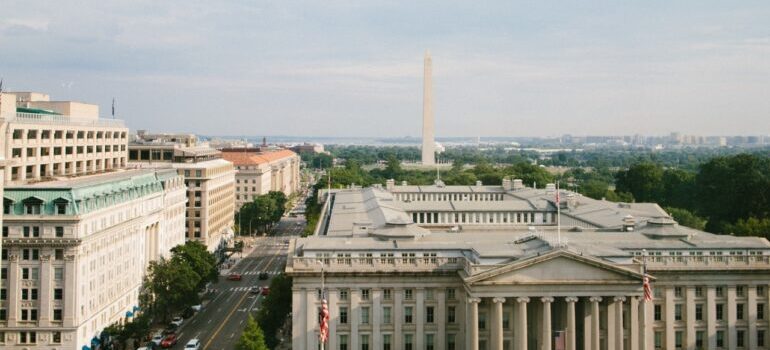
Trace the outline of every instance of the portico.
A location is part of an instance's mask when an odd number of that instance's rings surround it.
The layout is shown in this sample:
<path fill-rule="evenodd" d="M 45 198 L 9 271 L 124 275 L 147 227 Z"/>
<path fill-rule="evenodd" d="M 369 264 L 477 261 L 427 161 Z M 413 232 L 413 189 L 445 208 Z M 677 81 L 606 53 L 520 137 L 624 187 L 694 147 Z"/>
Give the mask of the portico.
<path fill-rule="evenodd" d="M 639 309 L 642 305 L 639 301 L 642 294 L 642 276 L 639 272 L 590 257 L 586 257 L 566 250 L 557 250 L 535 257 L 498 266 L 465 279 L 468 318 L 466 326 L 469 331 L 466 348 L 473 350 L 486 349 L 533 349 L 542 350 L 565 349 L 571 350 L 584 349 L 641 349 L 637 329 L 645 322 Z"/>

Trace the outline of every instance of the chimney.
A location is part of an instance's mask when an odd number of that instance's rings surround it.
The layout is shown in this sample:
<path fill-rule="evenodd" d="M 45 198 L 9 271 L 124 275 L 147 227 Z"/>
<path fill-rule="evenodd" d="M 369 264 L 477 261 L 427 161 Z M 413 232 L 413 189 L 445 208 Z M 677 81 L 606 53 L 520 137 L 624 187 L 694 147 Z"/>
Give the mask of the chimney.
<path fill-rule="evenodd" d="M 523 181 L 520 179 L 514 179 L 513 182 L 513 190 L 519 190 L 524 188 Z"/>
<path fill-rule="evenodd" d="M 402 181 L 401 186 L 407 186 L 408 185 L 407 181 Z"/>
<path fill-rule="evenodd" d="M 393 179 L 390 179 L 386 180 L 386 190 L 388 191 L 392 191 L 395 187 L 395 180 Z"/>
<path fill-rule="evenodd" d="M 551 183 L 547 183 L 545 189 L 547 194 L 548 193 L 555 193 L 556 189 L 556 188 L 555 184 Z"/>
<path fill-rule="evenodd" d="M 504 178 L 502 181 L 502 186 L 505 192 L 506 191 L 511 191 L 512 189 L 512 183 L 510 179 L 508 178 Z"/>
<path fill-rule="evenodd" d="M 627 215 L 623 218 L 623 231 L 628 232 L 633 231 L 635 226 L 635 219 L 631 214 Z"/>
<path fill-rule="evenodd" d="M 481 186 L 483 185 L 482 182 L 483 181 L 477 180 L 476 182 L 476 186 Z"/>

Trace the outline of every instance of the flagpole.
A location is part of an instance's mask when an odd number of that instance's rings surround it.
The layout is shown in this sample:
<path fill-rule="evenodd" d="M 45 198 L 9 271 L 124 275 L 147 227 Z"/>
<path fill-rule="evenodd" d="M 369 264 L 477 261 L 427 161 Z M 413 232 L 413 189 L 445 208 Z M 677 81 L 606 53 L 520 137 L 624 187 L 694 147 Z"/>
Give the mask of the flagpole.
<path fill-rule="evenodd" d="M 559 187 L 559 183 L 557 180 L 556 189 L 556 193 L 557 191 L 556 197 L 557 201 L 556 205 L 557 209 L 557 237 L 558 245 L 561 249 L 561 235 L 560 214 L 560 204 L 561 200 L 560 199 Z"/>
<path fill-rule="evenodd" d="M 321 261 L 321 293 L 322 305 L 326 298 L 325 291 L 324 266 L 323 261 Z M 322 325 L 319 324 L 319 335 L 321 335 L 320 339 L 320 350 L 325 350 L 325 339 L 322 338 L 325 338 L 321 334 L 321 329 Z"/>

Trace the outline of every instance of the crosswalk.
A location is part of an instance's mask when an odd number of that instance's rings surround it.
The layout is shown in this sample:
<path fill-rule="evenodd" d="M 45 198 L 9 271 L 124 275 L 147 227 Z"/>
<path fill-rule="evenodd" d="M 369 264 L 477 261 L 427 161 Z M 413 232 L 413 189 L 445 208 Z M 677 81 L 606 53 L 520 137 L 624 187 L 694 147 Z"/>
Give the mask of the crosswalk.
<path fill-rule="evenodd" d="M 257 275 L 263 272 L 264 271 L 248 271 L 241 273 L 241 275 L 248 276 L 253 275 Z M 276 276 L 282 273 L 284 271 L 278 270 L 274 270 L 276 271 L 266 271 L 266 273 L 270 276 Z"/>
<path fill-rule="evenodd" d="M 245 292 L 250 291 L 252 287 L 259 287 L 257 286 L 246 286 L 244 287 L 232 287 L 228 289 L 231 292 Z"/>

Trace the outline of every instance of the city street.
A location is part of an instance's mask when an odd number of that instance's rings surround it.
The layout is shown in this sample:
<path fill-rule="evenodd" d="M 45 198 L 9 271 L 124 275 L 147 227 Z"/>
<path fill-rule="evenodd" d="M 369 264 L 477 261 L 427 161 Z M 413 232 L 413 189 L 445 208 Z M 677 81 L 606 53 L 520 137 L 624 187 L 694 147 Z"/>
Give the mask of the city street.
<path fill-rule="evenodd" d="M 218 282 L 210 287 L 216 290 L 212 299 L 205 303 L 202 310 L 182 324 L 179 330 L 179 343 L 172 349 L 183 349 L 185 342 L 196 337 L 201 341 L 203 350 L 233 349 L 244 327 L 249 314 L 255 315 L 265 297 L 249 291 L 252 287 L 267 287 L 273 277 L 284 271 L 288 245 L 284 242 L 300 234 L 304 228 L 304 218 L 285 217 L 273 228 L 277 235 L 273 237 L 260 237 L 253 241 L 253 248 L 249 247 L 251 241 L 247 239 L 243 258 L 237 252 L 231 257 L 237 261 L 231 269 L 223 270 Z M 231 273 L 242 274 L 242 281 L 229 281 L 226 276 Z M 259 280 L 258 275 L 262 272 L 268 273 L 269 279 Z"/>

